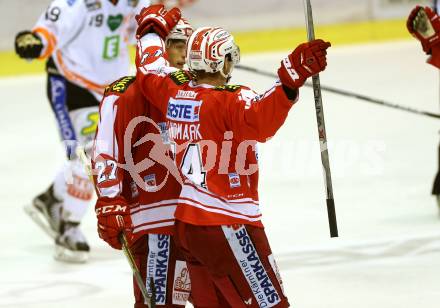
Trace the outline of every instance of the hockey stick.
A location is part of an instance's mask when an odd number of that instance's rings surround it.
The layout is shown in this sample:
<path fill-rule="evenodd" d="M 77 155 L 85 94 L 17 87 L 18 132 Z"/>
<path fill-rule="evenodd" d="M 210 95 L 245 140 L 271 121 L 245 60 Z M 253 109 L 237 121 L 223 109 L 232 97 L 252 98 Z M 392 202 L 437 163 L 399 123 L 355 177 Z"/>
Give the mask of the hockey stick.
<path fill-rule="evenodd" d="M 330 167 L 326 133 L 323 108 L 319 74 L 312 76 L 317 121 L 322 163 L 324 174 L 324 179 L 326 190 L 326 200 L 328 217 L 331 237 L 338 237 L 338 232 L 335 207 L 333 193 L 331 174 Z M 306 20 L 306 25 L 308 36 L 308 40 L 311 41 L 315 39 L 312 10 L 310 0 L 303 0 Z"/>
<path fill-rule="evenodd" d="M 426 116 L 433 118 L 440 118 L 440 114 L 433 113 L 416 109 L 414 108 L 403 106 L 397 104 L 374 98 L 364 95 L 332 87 L 326 86 L 321 85 L 321 90 L 344 96 L 354 98 L 371 103 L 384 106 L 385 107 L 391 108 L 404 111 L 415 114 Z M 236 68 L 245 71 L 251 72 L 260 75 L 273 78 L 278 78 L 278 75 L 251 67 L 243 65 L 237 65 Z M 313 85 L 309 83 L 305 83 L 305 86 L 312 87 Z"/>
<path fill-rule="evenodd" d="M 130 249 L 124 231 L 119 236 L 119 240 L 122 245 L 122 249 L 130 266 L 132 270 L 133 275 L 144 299 L 144 301 L 148 306 L 150 308 L 155 308 L 155 289 L 154 282 L 152 278 L 150 284 L 152 292 L 152 296 L 150 297 L 143 281 L 140 273 Z M 76 153 L 82 163 L 83 164 L 87 174 L 92 182 L 93 183 L 92 169 L 84 149 L 82 146 L 77 146 Z M 122 216 L 118 215 L 117 218 L 123 225 L 123 220 Z"/>
<path fill-rule="evenodd" d="M 434 113 L 400 105 L 364 95 L 344 90 L 326 86 L 321 85 L 322 90 L 341 95 L 354 98 L 375 104 L 416 114 L 430 117 L 435 118 L 440 118 L 440 114 Z M 268 72 L 259 70 L 259 69 L 251 67 L 244 65 L 236 65 L 235 68 L 250 72 L 264 76 L 275 78 L 278 78 L 278 75 Z M 312 87 L 313 85 L 307 82 L 306 81 L 305 86 Z M 434 7 L 437 8 L 437 5 Z"/>
<path fill-rule="evenodd" d="M 89 160 L 86 155 L 85 150 L 83 146 L 78 145 L 76 148 L 76 154 L 79 158 L 83 165 L 86 171 L 86 173 L 93 184 L 94 181 L 93 180 L 92 169 Z"/>
<path fill-rule="evenodd" d="M 128 242 L 126 238 L 125 233 L 121 233 L 119 237 L 120 243 L 121 241 L 123 251 L 132 270 L 133 275 L 140 290 L 144 299 L 144 301 L 148 306 L 150 308 L 156 308 L 155 301 L 155 290 L 154 281 L 152 277 L 151 278 L 150 285 L 152 292 L 151 298 L 149 295 L 138 268 L 137 267 L 134 257 L 129 247 Z M 121 219 L 123 224 L 123 217 L 118 215 L 118 219 Z"/>

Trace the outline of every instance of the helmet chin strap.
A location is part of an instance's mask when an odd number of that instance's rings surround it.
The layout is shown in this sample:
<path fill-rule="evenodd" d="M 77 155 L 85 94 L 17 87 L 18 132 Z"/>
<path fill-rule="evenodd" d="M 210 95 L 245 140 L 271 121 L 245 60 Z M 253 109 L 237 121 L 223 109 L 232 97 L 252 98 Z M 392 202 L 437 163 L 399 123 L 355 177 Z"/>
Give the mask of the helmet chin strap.
<path fill-rule="evenodd" d="M 229 74 L 225 74 L 223 71 L 224 66 L 220 71 L 221 76 L 225 78 L 226 79 L 226 83 L 228 83 L 231 78 L 232 73 L 234 66 L 235 65 L 231 64 L 231 67 L 228 73 Z"/>

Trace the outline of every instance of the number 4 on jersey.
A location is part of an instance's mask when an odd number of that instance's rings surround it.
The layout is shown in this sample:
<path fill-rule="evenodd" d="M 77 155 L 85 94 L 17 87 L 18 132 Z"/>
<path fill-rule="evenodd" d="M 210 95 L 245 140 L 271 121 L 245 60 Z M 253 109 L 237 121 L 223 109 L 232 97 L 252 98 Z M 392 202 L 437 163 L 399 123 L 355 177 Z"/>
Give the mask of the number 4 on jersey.
<path fill-rule="evenodd" d="M 191 143 L 187 147 L 183 156 L 181 166 L 181 170 L 184 175 L 189 179 L 196 184 L 206 188 L 206 171 L 203 170 L 202 159 L 200 148 L 199 144 L 195 144 Z"/>

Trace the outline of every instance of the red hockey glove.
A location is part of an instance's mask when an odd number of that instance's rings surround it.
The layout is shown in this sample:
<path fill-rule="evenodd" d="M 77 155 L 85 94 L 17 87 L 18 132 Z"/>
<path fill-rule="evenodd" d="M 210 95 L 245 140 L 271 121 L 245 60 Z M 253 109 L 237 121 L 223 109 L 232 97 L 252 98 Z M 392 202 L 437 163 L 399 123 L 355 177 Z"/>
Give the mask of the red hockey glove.
<path fill-rule="evenodd" d="M 423 49 L 427 54 L 431 54 L 431 50 L 433 46 L 437 45 L 440 41 L 439 33 L 440 31 L 440 21 L 439 17 L 431 8 L 427 7 L 416 6 L 411 12 L 407 20 L 407 27 L 409 32 L 421 42 Z"/>
<path fill-rule="evenodd" d="M 142 9 L 140 13 L 135 17 L 138 25 L 138 28 L 136 34 L 137 38 L 140 38 L 149 32 L 153 31 L 159 35 L 164 40 L 181 18 L 181 12 L 179 8 L 172 8 L 169 12 L 165 9 L 164 5 L 157 4 Z"/>
<path fill-rule="evenodd" d="M 119 240 L 119 236 L 121 232 L 125 232 L 128 241 L 131 242 L 133 237 L 132 232 L 132 224 L 129 207 L 126 205 L 103 205 L 99 206 L 97 203 L 95 210 L 97 216 L 98 222 L 98 231 L 99 237 L 108 243 L 112 247 L 116 249 L 121 249 L 122 246 Z"/>
<path fill-rule="evenodd" d="M 427 54 L 431 55 L 427 62 L 440 69 L 440 38 L 439 34 L 440 30 L 440 21 L 439 17 L 431 8 L 427 7 L 416 6 L 411 12 L 408 18 L 407 23 L 407 27 L 409 32 L 421 42 L 423 50 Z"/>
<path fill-rule="evenodd" d="M 282 84 L 287 87 L 293 89 L 297 89 L 301 87 L 309 77 L 317 74 L 325 69 L 327 64 L 326 57 L 327 52 L 325 51 L 332 45 L 328 42 L 319 39 L 310 42 L 301 44 L 289 55 L 281 62 L 281 66 L 278 70 L 278 75 Z"/>

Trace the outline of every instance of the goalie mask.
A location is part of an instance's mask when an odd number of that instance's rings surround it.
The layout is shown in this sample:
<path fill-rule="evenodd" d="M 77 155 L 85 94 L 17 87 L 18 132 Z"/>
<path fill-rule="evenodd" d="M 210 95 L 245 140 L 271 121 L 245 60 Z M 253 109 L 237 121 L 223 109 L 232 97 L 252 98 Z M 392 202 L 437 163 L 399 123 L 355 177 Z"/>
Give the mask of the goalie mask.
<path fill-rule="evenodd" d="M 221 27 L 204 27 L 195 31 L 190 37 L 188 41 L 187 52 L 187 64 L 190 70 L 193 71 L 201 70 L 210 73 L 220 72 L 223 77 L 228 78 L 230 77 L 233 67 L 231 69 L 227 75 L 222 71 L 226 60 L 226 56 L 230 54 L 233 66 L 239 63 L 240 59 L 240 52 L 238 47 L 235 43 L 232 35 Z"/>

